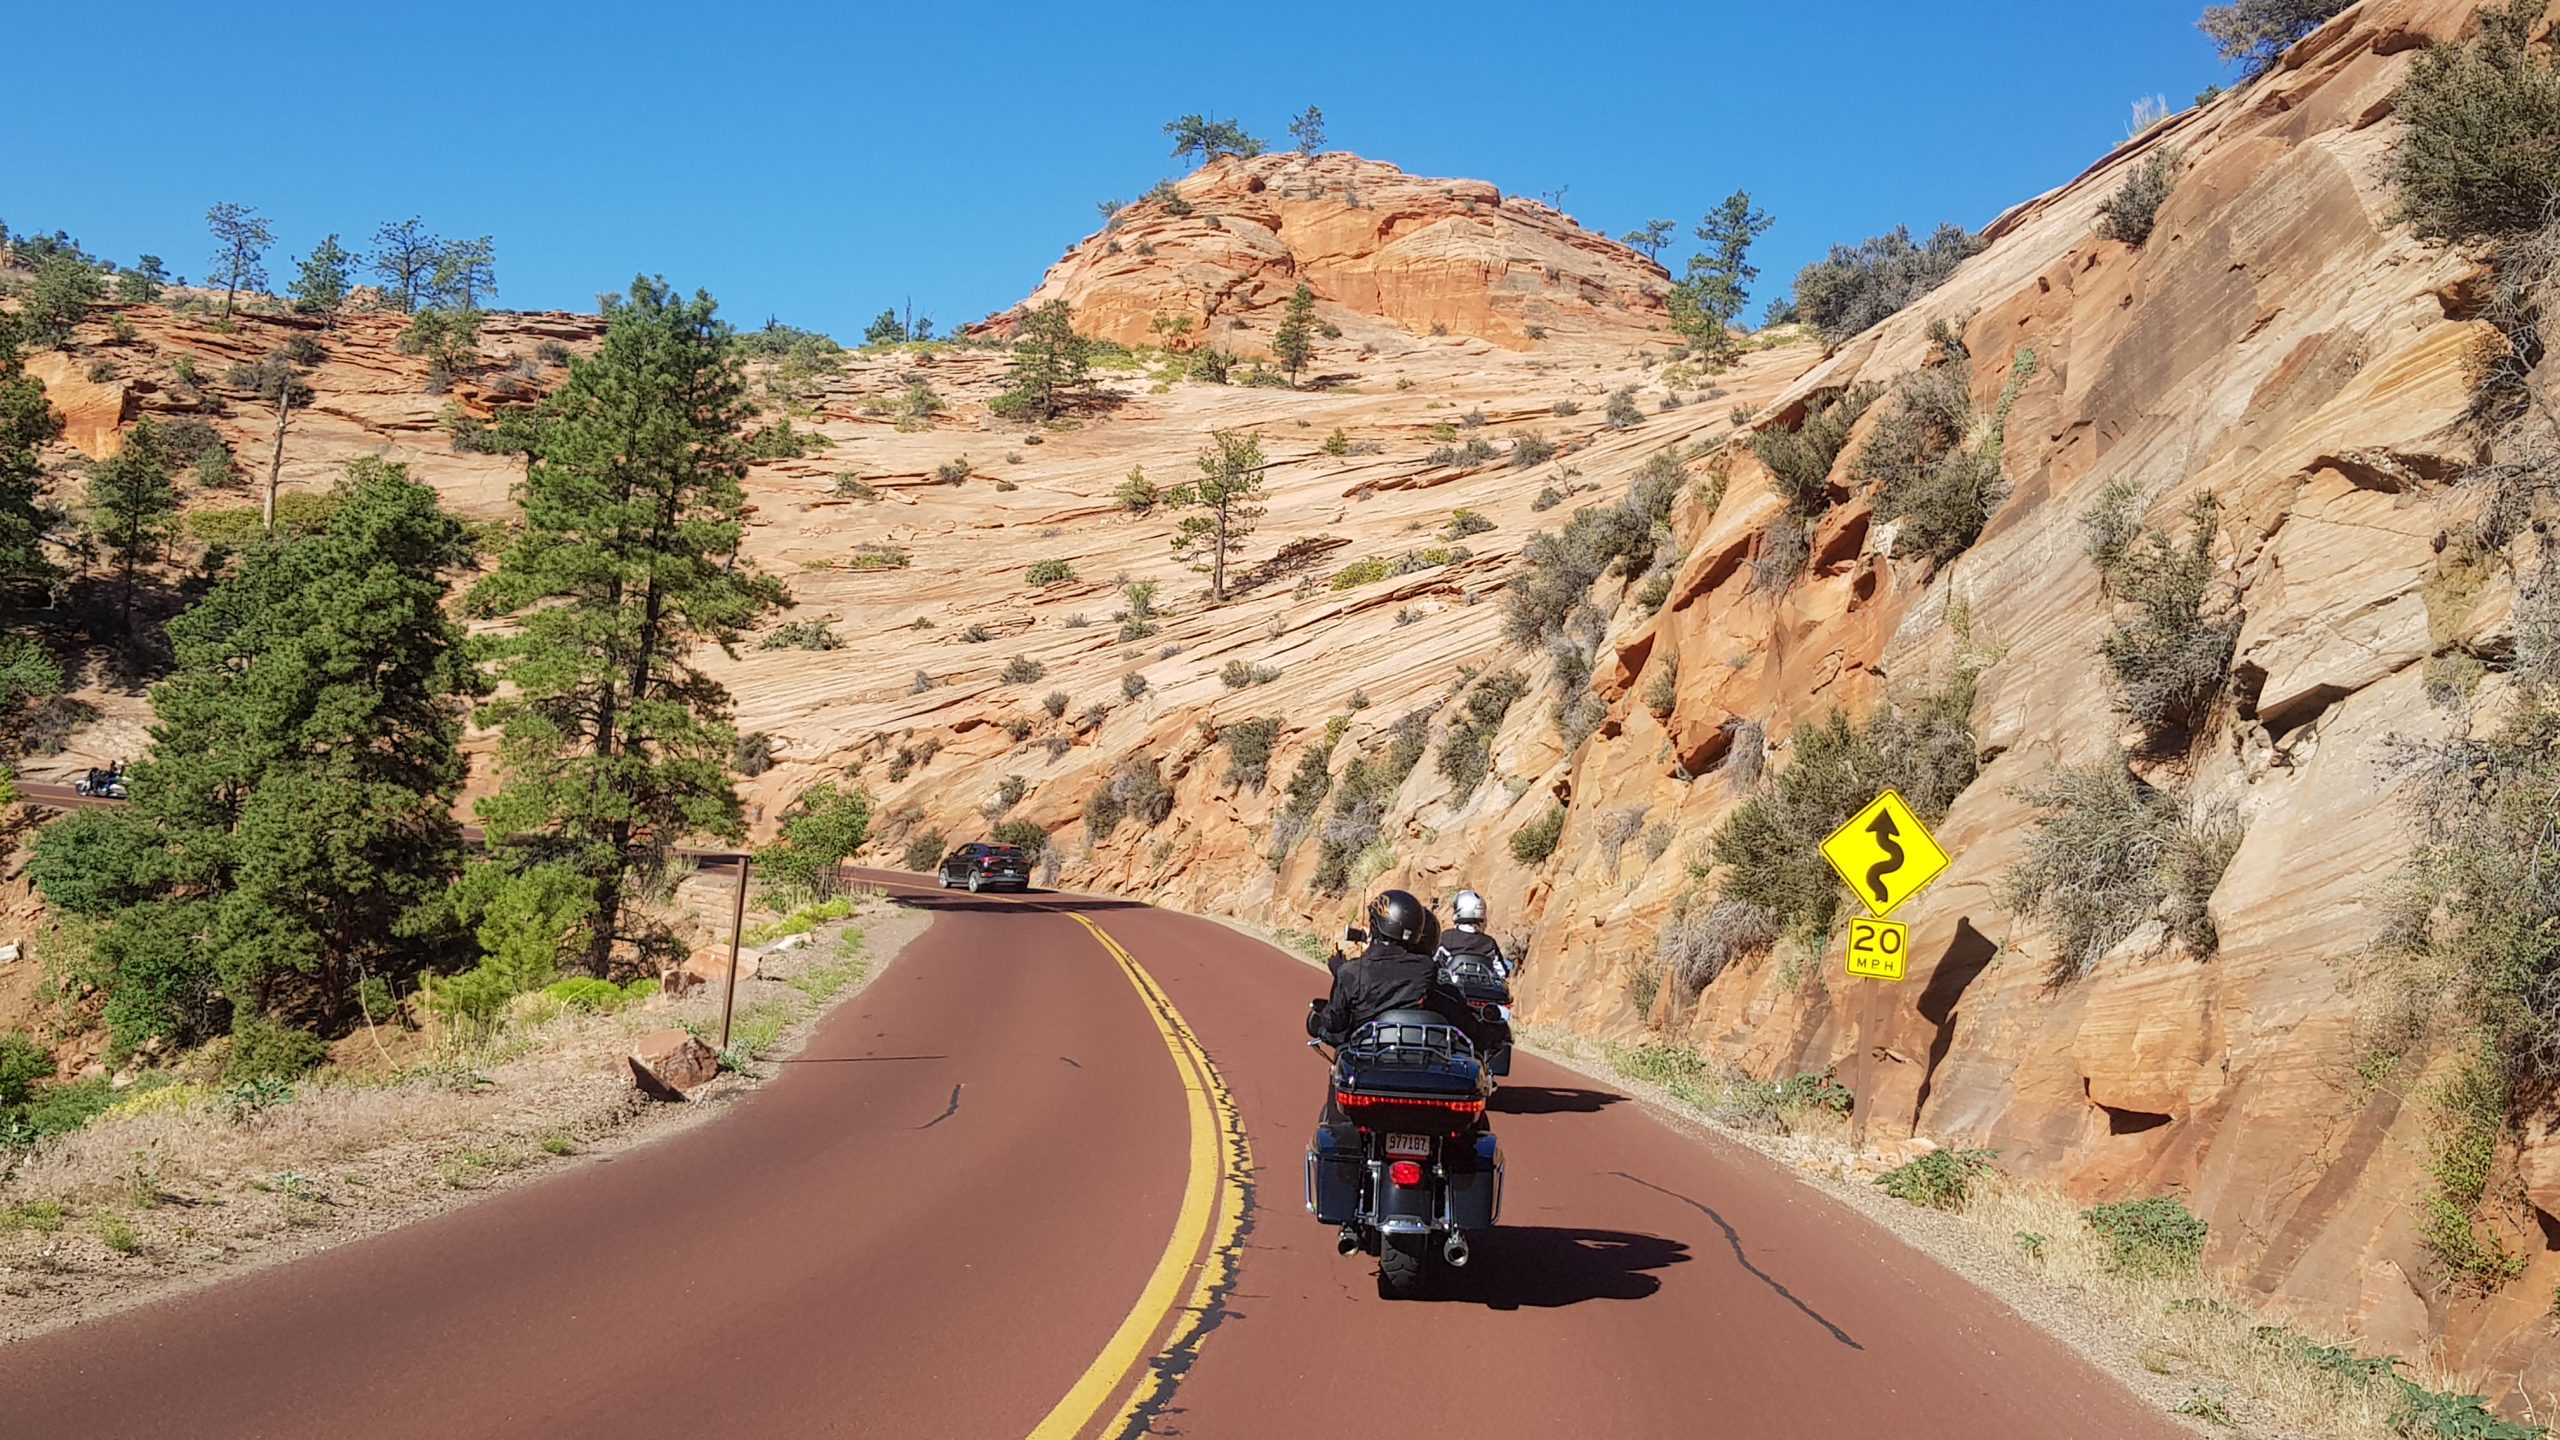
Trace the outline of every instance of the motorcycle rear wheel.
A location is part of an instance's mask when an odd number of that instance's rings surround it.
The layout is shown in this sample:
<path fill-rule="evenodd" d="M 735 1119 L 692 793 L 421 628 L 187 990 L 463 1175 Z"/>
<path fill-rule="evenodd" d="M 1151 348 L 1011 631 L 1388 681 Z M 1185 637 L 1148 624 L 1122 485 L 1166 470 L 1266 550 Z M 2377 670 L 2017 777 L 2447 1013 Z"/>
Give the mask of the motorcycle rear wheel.
<path fill-rule="evenodd" d="M 1378 1279 L 1379 1298 L 1390 1300 L 1418 1298 L 1422 1292 L 1427 1266 L 1428 1236 L 1416 1234 L 1389 1234 L 1380 1236 Z"/>

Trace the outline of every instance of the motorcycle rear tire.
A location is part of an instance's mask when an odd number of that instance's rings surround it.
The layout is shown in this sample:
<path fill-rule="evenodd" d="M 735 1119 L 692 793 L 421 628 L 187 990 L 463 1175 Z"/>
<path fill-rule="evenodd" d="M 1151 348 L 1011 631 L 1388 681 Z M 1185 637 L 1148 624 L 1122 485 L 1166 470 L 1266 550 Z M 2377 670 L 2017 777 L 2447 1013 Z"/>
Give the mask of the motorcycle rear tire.
<path fill-rule="evenodd" d="M 1416 1234 L 1389 1234 L 1380 1236 L 1378 1279 L 1378 1293 L 1382 1299 L 1391 1300 L 1419 1298 L 1423 1289 L 1428 1260 L 1428 1236 Z"/>

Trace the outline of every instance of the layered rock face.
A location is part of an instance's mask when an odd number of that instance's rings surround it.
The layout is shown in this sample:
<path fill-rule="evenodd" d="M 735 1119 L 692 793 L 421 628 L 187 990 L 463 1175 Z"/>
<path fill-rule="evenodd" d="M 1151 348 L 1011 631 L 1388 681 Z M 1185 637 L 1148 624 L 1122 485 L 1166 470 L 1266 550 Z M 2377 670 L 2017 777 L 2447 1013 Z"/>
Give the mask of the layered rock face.
<path fill-rule="evenodd" d="M 1174 198 L 1143 198 L 1119 212 L 1105 229 L 1067 251 L 1025 303 L 1068 302 L 1080 332 L 1126 345 L 1236 346 L 1238 321 L 1261 343 L 1297 283 L 1311 286 L 1325 316 L 1356 337 L 1384 328 L 1475 336 L 1518 351 L 1533 346 L 1532 331 L 1636 337 L 1663 326 L 1669 275 L 1633 250 L 1583 228 L 1551 206 L 1478 181 L 1428 179 L 1346 153 L 1221 158 L 1173 184 Z"/>

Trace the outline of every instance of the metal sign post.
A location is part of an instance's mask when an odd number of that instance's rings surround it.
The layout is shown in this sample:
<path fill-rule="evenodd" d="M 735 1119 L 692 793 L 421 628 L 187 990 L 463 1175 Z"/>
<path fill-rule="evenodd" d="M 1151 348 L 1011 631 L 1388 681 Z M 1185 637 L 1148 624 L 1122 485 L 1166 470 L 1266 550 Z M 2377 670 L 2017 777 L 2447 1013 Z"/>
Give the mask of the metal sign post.
<path fill-rule="evenodd" d="M 733 924 L 724 994 L 719 1049 L 725 1052 L 729 1047 L 744 914 L 746 904 L 751 856 L 741 852 L 737 857 L 739 871 L 734 903 Z"/>

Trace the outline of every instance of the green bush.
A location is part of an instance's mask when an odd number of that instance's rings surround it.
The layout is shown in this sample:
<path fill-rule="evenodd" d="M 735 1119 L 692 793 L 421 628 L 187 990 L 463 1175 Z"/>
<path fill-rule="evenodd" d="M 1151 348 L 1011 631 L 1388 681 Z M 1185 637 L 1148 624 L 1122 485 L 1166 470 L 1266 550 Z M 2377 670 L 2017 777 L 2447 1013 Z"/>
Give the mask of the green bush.
<path fill-rule="evenodd" d="M 2097 230 L 2103 238 L 2118 240 L 2138 249 L 2152 233 L 2157 212 L 2171 193 L 2182 154 L 2172 146 L 2152 155 L 2102 204 Z"/>
<path fill-rule="evenodd" d="M 1643 414 L 1635 399 L 1635 387 L 1630 385 L 1613 392 L 1606 406 L 1604 422 L 1607 428 L 1617 430 L 1632 428 L 1642 422 Z"/>
<path fill-rule="evenodd" d="M 2201 494 L 2190 510 L 2190 533 L 2183 544 L 2160 532 L 2145 531 L 2137 538 L 2118 572 L 2117 597 L 2129 611 L 2101 641 L 2100 651 L 2115 681 L 2116 707 L 2156 745 L 2189 732 L 2223 689 L 2241 619 L 2236 613 L 2207 618 L 2204 607 L 2214 579 L 2212 552 L 2219 509 L 2214 496 Z"/>
<path fill-rule="evenodd" d="M 2423 237 L 2456 242 L 2520 234 L 2544 225 L 2560 192 L 2560 79 L 2546 56 L 2529 50 L 2526 40 L 2543 11 L 2529 0 L 2486 7 L 2479 14 L 2481 33 L 2470 43 L 2432 45 L 2418 57 L 2392 107 L 2405 126 L 2389 168 L 2405 214 Z"/>
<path fill-rule="evenodd" d="M 0 1106 L 14 1106 L 25 1102 L 35 1082 L 51 1079 L 55 1072 L 55 1064 L 49 1051 L 23 1032 L 0 1032 Z"/>
<path fill-rule="evenodd" d="M 233 1043 L 224 1071 L 224 1078 L 234 1082 L 270 1077 L 289 1081 L 308 1072 L 326 1059 L 327 1043 L 310 1032 L 283 1024 L 254 1011 L 235 1014 L 232 1031 Z"/>
<path fill-rule="evenodd" d="M 1426 709 L 1407 713 L 1391 728 L 1388 749 L 1377 757 L 1358 756 L 1348 765 L 1334 791 L 1332 808 L 1321 831 L 1314 887 L 1322 894 L 1341 894 L 1349 885 L 1354 864 L 1381 837 L 1387 812 L 1404 783 L 1428 749 L 1430 711 Z"/>
<path fill-rule="evenodd" d="M 811 620 L 787 622 L 760 638 L 757 648 L 761 650 L 794 649 L 810 651 L 830 651 L 841 648 L 843 642 L 824 621 Z"/>
<path fill-rule="evenodd" d="M 1275 667 L 1254 664 L 1238 659 L 1227 662 L 1219 672 L 1220 683 L 1229 689 L 1241 689 L 1269 683 L 1279 678 L 1281 672 Z"/>
<path fill-rule="evenodd" d="M 757 853 L 757 861 L 769 880 L 789 892 L 807 894 L 816 891 L 820 877 L 860 849 L 869 837 L 873 814 L 873 799 L 862 789 L 839 790 L 832 782 L 820 782 L 801 792 L 784 815 L 776 841 Z"/>
<path fill-rule="evenodd" d="M 2109 1244 L 2104 1268 L 2119 1274 L 2160 1275 L 2193 1271 L 2199 1261 L 2210 1227 L 2175 1197 L 2161 1196 L 2099 1205 L 2083 1211 L 2082 1219 Z"/>
<path fill-rule="evenodd" d="M 1914 243 L 1906 226 L 1869 239 L 1854 247 L 1835 244 L 1826 258 L 1803 268 L 1794 282 L 1795 307 L 1802 321 L 1815 327 L 1826 346 L 1835 346 L 1881 322 L 1941 285 L 1964 260 L 1981 250 L 1983 242 L 1959 225 L 1942 224 L 1924 245 Z"/>
<path fill-rule="evenodd" d="M 1491 744 L 1509 710 L 1528 691 L 1529 681 L 1513 668 L 1482 679 L 1469 690 L 1460 712 L 1441 742 L 1436 761 L 1438 772 L 1452 784 L 1451 803 L 1463 803 L 1478 790 L 1491 768 Z"/>
<path fill-rule="evenodd" d="M 2117 759 L 2094 765 L 2052 772 L 2042 784 L 2021 789 L 2019 798 L 2041 810 L 2024 855 L 2003 879 L 2002 902 L 2019 916 L 2047 921 L 2057 946 L 2051 977 L 2056 984 L 2086 976 L 2107 952 L 2157 914 L 2198 958 L 2211 955 L 2219 942 L 2205 905 L 2243 837 L 2240 822 L 2227 811 L 2199 811 L 2181 791 L 2153 788 Z"/>
<path fill-rule="evenodd" d="M 787 418 L 774 425 L 760 428 L 748 436 L 745 443 L 746 452 L 752 460 L 799 459 L 835 443 L 827 437 L 814 431 L 795 431 Z"/>
<path fill-rule="evenodd" d="M 1049 833 L 1036 822 L 1016 816 L 994 825 L 991 836 L 994 842 L 1014 846 L 1022 851 L 1027 860 L 1036 863 L 1049 850 Z"/>
<path fill-rule="evenodd" d="M 906 843 L 902 853 L 901 868 L 911 872 L 928 872 L 934 870 L 946 854 L 948 848 L 944 835 L 935 831 L 923 831 L 911 836 Z"/>
<path fill-rule="evenodd" d="M 1521 433 L 1514 440 L 1509 455 L 1510 466 L 1515 469 L 1526 469 L 1553 459 L 1558 450 L 1556 444 L 1535 430 Z"/>
<path fill-rule="evenodd" d="M 1227 783 L 1258 792 L 1267 782 L 1270 758 L 1283 724 L 1279 717 L 1266 717 L 1227 725 L 1219 731 L 1219 740 L 1229 753 L 1229 765 L 1226 774 Z"/>
<path fill-rule="evenodd" d="M 1481 465 L 1493 459 L 1498 452 L 1489 441 L 1480 436 L 1472 436 L 1462 445 L 1442 445 L 1426 455 L 1426 464 L 1443 468 L 1470 468 Z"/>
<path fill-rule="evenodd" d="M 1870 382 L 1827 394 L 1809 403 L 1802 421 L 1793 430 L 1763 429 L 1751 435 L 1752 450 L 1772 476 L 1772 487 L 1795 515 L 1816 517 L 1829 508 L 1829 476 L 1857 421 L 1884 392 L 1883 386 Z"/>
<path fill-rule="evenodd" d="M 2038 368 L 2034 351 L 2020 350 L 1991 416 L 1979 422 L 1973 413 L 1960 342 L 1951 362 L 1904 377 L 1896 409 L 1879 421 L 1852 468 L 1859 477 L 1880 482 L 1874 513 L 1879 521 L 1899 521 L 1894 553 L 1919 556 L 1941 566 L 1971 546 L 2008 490 L 2001 469 L 2006 420 L 2020 390 Z"/>
<path fill-rule="evenodd" d="M 1952 1211 L 1962 1211 L 1970 1201 L 1973 1182 L 1990 1167 L 1998 1152 L 1984 1149 L 1950 1149 L 1941 1147 L 1878 1176 L 1874 1182 L 1888 1194 L 1915 1206 Z"/>
<path fill-rule="evenodd" d="M 2207 6 L 2198 26 L 2212 38 L 2223 61 L 2239 63 L 2245 77 L 2253 78 L 2269 70 L 2289 46 L 2350 5 L 2353 0 L 2233 0 L 2229 3 Z"/>
<path fill-rule="evenodd" d="M 1331 789 L 1329 758 L 1343 726 L 1339 718 L 1327 728 L 1323 736 L 1302 753 L 1283 791 L 1283 805 L 1272 819 L 1271 844 L 1266 856 L 1275 868 L 1302 838 Z"/>
<path fill-rule="evenodd" d="M 1077 573 L 1069 562 L 1061 559 L 1051 558 L 1038 561 L 1029 567 L 1026 576 L 1027 582 L 1035 588 L 1044 588 L 1058 584 L 1073 582 L 1078 578 Z"/>
<path fill-rule="evenodd" d="M 1676 451 L 1667 450 L 1656 453 L 1639 469 L 1626 496 L 1617 503 L 1588 506 L 1576 512 L 1560 533 L 1533 535 L 1523 550 L 1524 564 L 1505 590 L 1505 635 L 1518 645 L 1536 645 L 1559 633 L 1573 610 L 1587 599 L 1593 583 L 1610 571 L 1631 577 L 1648 571 L 1668 536 L 1664 521 L 1688 474 Z"/>
<path fill-rule="evenodd" d="M 633 999 L 611 981 L 589 977 L 570 977 L 546 986 L 541 993 L 559 1002 L 565 1008 L 590 1013 L 612 1014 L 622 1009 Z"/>
<path fill-rule="evenodd" d="M 1897 788 L 1926 822 L 1940 818 L 1978 773 L 1978 758 L 1968 719 L 1975 687 L 1969 674 L 1960 673 L 1946 690 L 1880 705 L 1859 725 L 1835 709 L 1822 722 L 1799 728 L 1789 742 L 1794 761 L 1768 778 L 1717 830 L 1709 845 L 1715 861 L 1727 868 L 1720 888 L 1725 898 L 1757 905 L 1780 929 L 1812 947 L 1825 942 L 1838 916 L 1844 888 L 1814 846 L 1886 788 Z"/>
<path fill-rule="evenodd" d="M 1475 510 L 1463 507 L 1453 510 L 1449 523 L 1440 533 L 1442 539 L 1453 542 L 1497 528 L 1495 522 Z"/>
<path fill-rule="evenodd" d="M 1017 656 L 1008 660 L 999 673 L 1000 682 L 1008 684 L 1024 684 L 1035 683 L 1046 677 L 1045 664 L 1029 657 Z"/>
<path fill-rule="evenodd" d="M 1559 845 L 1567 820 L 1566 806 L 1554 804 L 1541 816 L 1515 831 L 1509 839 L 1509 849 L 1514 860 L 1524 865 L 1537 865 L 1551 857 Z"/>

